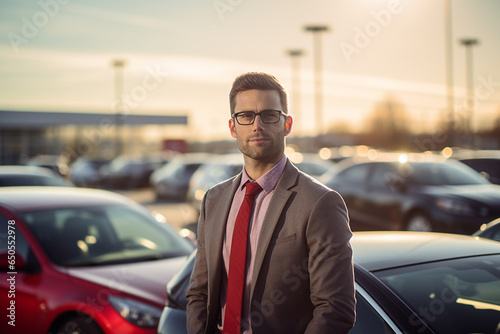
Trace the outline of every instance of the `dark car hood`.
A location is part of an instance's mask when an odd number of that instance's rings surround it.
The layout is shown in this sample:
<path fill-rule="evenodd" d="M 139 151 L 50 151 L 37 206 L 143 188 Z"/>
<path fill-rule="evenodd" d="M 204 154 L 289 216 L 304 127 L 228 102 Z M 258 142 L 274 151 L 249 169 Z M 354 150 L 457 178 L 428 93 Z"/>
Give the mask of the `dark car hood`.
<path fill-rule="evenodd" d="M 481 185 L 470 185 L 448 186 L 426 186 L 425 189 L 426 192 L 433 195 L 437 195 L 453 197 L 461 197 L 466 198 L 480 202 L 489 206 L 495 206 L 500 208 L 500 186 L 492 184 L 483 184 Z"/>
<path fill-rule="evenodd" d="M 112 265 L 93 267 L 65 268 L 68 274 L 74 277 L 95 283 L 106 287 L 149 300 L 161 307 L 163 307 L 167 298 L 166 289 L 166 285 L 169 281 L 185 262 L 186 256 L 168 259 L 119 265 Z"/>

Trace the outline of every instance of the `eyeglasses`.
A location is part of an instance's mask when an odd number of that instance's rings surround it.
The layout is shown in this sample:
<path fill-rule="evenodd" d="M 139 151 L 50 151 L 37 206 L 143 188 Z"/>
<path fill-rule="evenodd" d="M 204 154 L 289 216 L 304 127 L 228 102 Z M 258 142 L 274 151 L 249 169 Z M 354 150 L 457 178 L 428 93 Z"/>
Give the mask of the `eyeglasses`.
<path fill-rule="evenodd" d="M 251 125 L 255 122 L 256 116 L 260 116 L 263 123 L 268 124 L 274 124 L 280 121 L 280 115 L 287 115 L 283 111 L 277 110 L 264 110 L 259 113 L 257 113 L 250 111 L 246 111 L 240 112 L 233 114 L 233 118 L 236 119 L 237 123 L 241 125 Z"/>

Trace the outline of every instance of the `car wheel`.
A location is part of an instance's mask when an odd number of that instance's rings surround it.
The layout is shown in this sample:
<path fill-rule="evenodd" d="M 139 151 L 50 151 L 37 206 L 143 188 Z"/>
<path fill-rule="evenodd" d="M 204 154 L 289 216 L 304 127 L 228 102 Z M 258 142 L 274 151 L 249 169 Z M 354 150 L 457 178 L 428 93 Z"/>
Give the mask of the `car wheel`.
<path fill-rule="evenodd" d="M 431 232 L 433 231 L 433 227 L 431 222 L 427 216 L 421 213 L 416 213 L 411 215 L 407 222 L 406 226 L 406 230 L 409 231 L 416 231 Z"/>
<path fill-rule="evenodd" d="M 98 325 L 93 319 L 89 317 L 77 316 L 67 320 L 59 326 L 55 332 L 57 334 L 101 334 L 103 333 L 101 329 Z"/>

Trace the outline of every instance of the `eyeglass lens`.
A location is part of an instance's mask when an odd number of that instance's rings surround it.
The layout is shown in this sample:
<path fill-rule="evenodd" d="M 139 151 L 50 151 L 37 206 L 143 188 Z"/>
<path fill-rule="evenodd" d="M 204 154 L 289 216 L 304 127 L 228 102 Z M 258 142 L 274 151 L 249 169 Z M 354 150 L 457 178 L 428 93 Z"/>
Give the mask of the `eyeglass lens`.
<path fill-rule="evenodd" d="M 253 123 L 257 115 L 259 115 L 264 123 L 269 124 L 277 123 L 280 118 L 281 112 L 277 110 L 264 110 L 263 112 L 257 113 L 249 111 L 247 112 L 241 112 L 236 114 L 235 116 L 239 124 L 244 125 L 254 124 Z"/>

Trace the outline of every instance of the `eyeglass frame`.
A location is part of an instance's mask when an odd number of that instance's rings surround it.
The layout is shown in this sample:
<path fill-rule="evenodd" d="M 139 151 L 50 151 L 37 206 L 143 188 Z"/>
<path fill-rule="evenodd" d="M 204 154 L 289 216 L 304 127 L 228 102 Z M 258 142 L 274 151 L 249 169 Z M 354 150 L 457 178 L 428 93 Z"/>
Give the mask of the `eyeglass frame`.
<path fill-rule="evenodd" d="M 275 124 L 279 122 L 281 116 L 286 116 L 288 115 L 281 110 L 273 109 L 268 109 L 266 110 L 262 110 L 262 111 L 258 113 L 251 111 L 243 111 L 235 113 L 231 116 L 239 125 L 244 125 L 242 126 L 249 125 L 253 125 L 255 121 L 257 116 L 260 116 L 263 123 L 266 124 Z M 264 121 L 264 120 L 261 115 L 261 114 L 270 111 L 279 112 L 279 116 L 276 122 L 269 123 Z M 251 113 L 254 115 L 253 119 L 251 123 L 243 124 L 240 123 L 237 117 L 238 114 L 242 114 L 243 113 Z"/>

